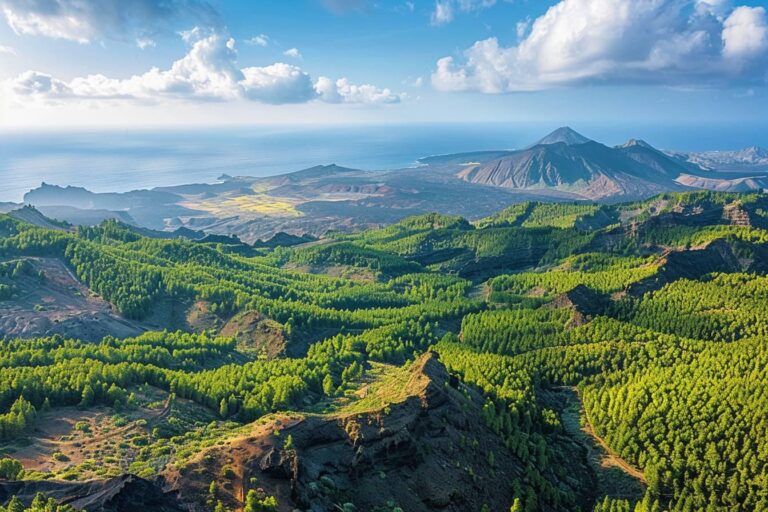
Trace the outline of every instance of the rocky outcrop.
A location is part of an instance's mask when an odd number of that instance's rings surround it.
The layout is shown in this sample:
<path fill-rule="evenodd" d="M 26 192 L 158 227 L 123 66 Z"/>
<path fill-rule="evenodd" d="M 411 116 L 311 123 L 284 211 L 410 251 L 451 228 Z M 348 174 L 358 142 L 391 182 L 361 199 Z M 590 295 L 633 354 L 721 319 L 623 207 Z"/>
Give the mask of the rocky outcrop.
<path fill-rule="evenodd" d="M 318 239 L 310 235 L 294 235 L 283 232 L 278 232 L 268 239 L 264 240 L 258 240 L 253 243 L 253 247 L 263 248 L 288 247 L 315 241 Z"/>
<path fill-rule="evenodd" d="M 11 497 L 16 496 L 24 503 L 28 505 L 37 493 L 42 493 L 47 497 L 55 499 L 61 504 L 66 504 L 78 509 L 90 512 L 134 512 L 138 511 L 167 512 L 180 512 L 185 510 L 174 498 L 166 494 L 154 483 L 136 476 L 128 474 L 105 480 L 95 480 L 83 482 L 70 482 L 46 480 L 0 481 L 0 502 L 7 504 Z"/>
<path fill-rule="evenodd" d="M 638 226 L 640 234 L 644 228 L 653 228 L 673 226 L 684 226 L 697 227 L 717 225 L 729 225 L 749 227 L 768 227 L 764 213 L 768 208 L 768 197 L 760 196 L 745 202 L 737 199 L 729 202 L 719 202 L 705 197 L 689 204 L 665 205 L 664 211 L 652 216 Z"/>
<path fill-rule="evenodd" d="M 738 203 L 734 203 L 727 205 L 723 208 L 722 215 L 723 220 L 732 225 L 747 227 L 751 227 L 752 224 L 749 213 Z"/>
<path fill-rule="evenodd" d="M 373 510 L 390 502 L 410 512 L 445 511 L 478 511 L 486 504 L 492 510 L 508 510 L 513 498 L 510 482 L 523 479 L 525 465 L 505 447 L 502 440 L 482 420 L 483 397 L 448 374 L 436 353 L 429 352 L 414 362 L 405 386 L 408 397 L 404 400 L 386 405 L 377 410 L 341 415 L 307 415 L 297 419 L 282 418 L 274 424 L 254 428 L 266 432 L 235 441 L 226 446 L 213 448 L 176 474 L 167 475 L 168 483 L 182 499 L 193 501 L 227 466 L 234 479 L 219 485 L 227 495 L 227 506 L 238 507 L 250 487 L 264 494 L 278 497 L 280 510 L 331 511 L 346 503 L 353 503 L 357 510 Z M 289 434 L 291 443 L 285 447 Z"/>
<path fill-rule="evenodd" d="M 287 336 L 280 324 L 267 318 L 255 311 L 246 311 L 235 316 L 226 322 L 219 332 L 220 336 L 232 337 L 236 339 L 241 350 L 254 355 L 262 355 L 269 359 L 273 359 L 285 353 L 287 341 Z"/>
<path fill-rule="evenodd" d="M 568 291 L 559 295 L 546 306 L 550 308 L 563 308 L 570 309 L 573 313 L 570 326 L 577 326 L 586 323 L 590 318 L 604 313 L 608 306 L 608 299 L 585 285 L 581 284 Z"/>
<path fill-rule="evenodd" d="M 478 510 L 486 503 L 494 510 L 502 510 L 511 500 L 510 489 L 497 489 L 493 480 L 508 480 L 519 475 L 519 467 L 497 437 L 480 420 L 480 396 L 471 402 L 457 390 L 458 382 L 450 377 L 434 353 L 428 353 L 415 364 L 408 386 L 414 393 L 402 403 L 390 405 L 390 410 L 344 416 L 332 419 L 310 418 L 289 429 L 295 446 L 295 457 L 277 457 L 270 453 L 260 460 L 260 470 L 270 475 L 275 485 L 290 485 L 295 504 L 307 510 L 332 510 L 335 496 L 342 494 L 360 510 L 370 510 L 390 499 L 406 510 Z M 486 459 L 490 451 L 500 460 L 491 468 Z M 456 468 L 456 460 L 462 461 L 462 467 Z M 469 446 L 475 439 L 478 446 Z"/>
<path fill-rule="evenodd" d="M 755 262 L 751 260 L 748 261 L 737 257 L 731 245 L 723 239 L 717 239 L 700 249 L 677 251 L 671 251 L 666 254 L 658 272 L 654 275 L 630 285 L 628 295 L 639 296 L 649 291 L 660 289 L 666 284 L 679 279 L 697 279 L 709 273 L 716 272 L 739 272 L 748 270 Z"/>

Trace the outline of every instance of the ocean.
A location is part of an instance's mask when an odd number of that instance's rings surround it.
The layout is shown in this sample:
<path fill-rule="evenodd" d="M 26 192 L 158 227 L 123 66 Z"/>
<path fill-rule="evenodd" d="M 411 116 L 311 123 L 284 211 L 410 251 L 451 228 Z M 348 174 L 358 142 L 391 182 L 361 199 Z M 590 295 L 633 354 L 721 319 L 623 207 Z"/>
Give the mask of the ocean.
<path fill-rule="evenodd" d="M 130 190 L 188 183 L 213 182 L 223 173 L 234 175 L 265 176 L 300 170 L 314 165 L 335 163 L 344 166 L 371 170 L 401 168 L 415 165 L 418 158 L 431 155 L 490 149 L 513 149 L 528 146 L 563 123 L 496 123 L 492 124 L 393 125 L 312 127 L 244 127 L 174 130 L 32 130 L 0 132 L 0 201 L 20 202 L 25 192 L 43 183 L 82 186 L 97 192 Z M 768 145 L 768 126 L 699 126 L 675 125 L 618 126 L 581 124 L 570 125 L 585 135 L 606 144 L 619 144 L 630 138 L 641 138 L 658 147 L 685 150 L 736 149 L 750 145 Z"/>

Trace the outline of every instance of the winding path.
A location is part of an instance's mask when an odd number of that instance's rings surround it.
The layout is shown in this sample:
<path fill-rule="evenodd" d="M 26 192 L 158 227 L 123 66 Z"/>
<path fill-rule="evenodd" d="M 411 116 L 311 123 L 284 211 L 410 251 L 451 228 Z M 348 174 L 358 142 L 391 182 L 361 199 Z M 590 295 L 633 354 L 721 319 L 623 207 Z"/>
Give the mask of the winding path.
<path fill-rule="evenodd" d="M 609 457 L 610 462 L 621 469 L 626 473 L 639 480 L 647 486 L 647 481 L 643 472 L 627 462 L 609 446 L 605 440 L 597 434 L 588 413 L 584 407 L 577 388 L 571 388 L 578 397 L 580 408 L 580 412 L 587 422 L 582 430 L 596 440 Z"/>

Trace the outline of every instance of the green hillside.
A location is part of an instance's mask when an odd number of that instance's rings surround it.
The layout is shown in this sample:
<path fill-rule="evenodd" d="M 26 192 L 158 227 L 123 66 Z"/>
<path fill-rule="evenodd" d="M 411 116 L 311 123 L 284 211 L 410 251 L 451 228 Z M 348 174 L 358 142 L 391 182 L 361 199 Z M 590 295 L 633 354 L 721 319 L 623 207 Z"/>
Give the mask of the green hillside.
<path fill-rule="evenodd" d="M 662 195 L 642 202 L 613 205 L 525 203 L 476 222 L 433 214 L 409 218 L 388 227 L 291 246 L 249 248 L 181 239 L 153 239 L 111 219 L 91 228 L 49 229 L 0 215 L 0 306 L 17 303 L 47 277 L 40 261 L 59 260 L 97 298 L 107 301 L 122 320 L 149 332 L 132 337 L 109 336 L 93 344 L 66 332 L 0 340 L 0 453 L 21 460 L 28 486 L 47 479 L 77 481 L 133 473 L 146 479 L 162 477 L 184 504 L 211 510 L 290 510 L 318 502 L 343 510 L 468 510 L 486 510 L 747 511 L 768 509 L 768 415 L 768 233 L 765 229 L 768 195 L 695 193 Z M 66 432 L 80 443 L 94 443 L 94 455 L 78 459 L 43 447 L 39 431 L 55 412 L 109 416 L 112 433 Z M 220 326 L 253 311 L 285 339 L 285 351 L 275 357 L 242 348 L 234 337 L 219 336 Z M 459 487 L 454 494 L 433 489 L 422 480 L 439 470 Z M 194 307 L 206 313 L 207 325 L 170 320 Z M 359 481 L 389 483 L 375 488 L 356 485 L 337 464 L 349 464 Z M 56 301 L 38 304 L 41 314 L 55 312 Z M 342 446 L 355 447 L 354 461 L 344 458 Z M 268 445 L 273 449 L 268 458 L 256 447 Z M 385 442 L 375 436 L 400 432 Z M 405 421 L 417 409 L 419 421 Z M 346 444 L 328 439 L 347 435 Z M 592 452 L 609 461 L 592 461 Z"/>

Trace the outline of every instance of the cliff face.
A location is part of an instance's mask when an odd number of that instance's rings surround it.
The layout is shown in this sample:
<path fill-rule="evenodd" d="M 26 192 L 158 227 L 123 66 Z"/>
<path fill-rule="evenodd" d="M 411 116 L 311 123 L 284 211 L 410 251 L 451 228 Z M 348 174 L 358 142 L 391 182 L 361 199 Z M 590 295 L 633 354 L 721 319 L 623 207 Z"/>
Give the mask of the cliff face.
<path fill-rule="evenodd" d="M 552 308 L 566 308 L 571 310 L 573 315 L 569 325 L 576 326 L 586 323 L 590 318 L 600 314 L 603 314 L 608 306 L 607 299 L 587 286 L 581 284 L 568 291 L 557 296 L 545 307 Z"/>
<path fill-rule="evenodd" d="M 260 489 L 261 494 L 277 496 L 282 510 L 330 511 L 347 502 L 354 503 L 357 510 L 375 510 L 390 501 L 408 512 L 433 511 L 478 511 L 486 504 L 493 511 L 507 511 L 513 500 L 511 481 L 522 480 L 524 465 L 482 421 L 482 397 L 450 376 L 436 354 L 429 352 L 414 363 L 406 387 L 408 398 L 373 411 L 342 415 L 311 415 L 280 419 L 271 424 L 256 427 L 255 434 L 207 451 L 180 472 L 166 475 L 169 486 L 190 506 L 213 478 L 229 470 L 233 478 L 219 486 L 222 500 L 232 507 L 240 507 L 248 489 Z M 289 435 L 291 439 L 289 448 L 284 445 Z"/>
<path fill-rule="evenodd" d="M 658 272 L 654 275 L 631 285 L 628 290 L 629 295 L 640 296 L 649 291 L 660 289 L 666 284 L 679 279 L 697 279 L 709 273 L 716 272 L 741 272 L 756 268 L 764 268 L 766 261 L 764 251 L 753 253 L 754 259 L 738 258 L 732 246 L 723 239 L 718 239 L 699 249 L 670 252 L 666 256 Z"/>
<path fill-rule="evenodd" d="M 479 510 L 485 503 L 493 510 L 502 510 L 513 501 L 509 488 L 498 488 L 495 482 L 520 478 L 520 464 L 511 457 L 499 438 L 482 423 L 479 396 L 469 400 L 457 390 L 458 382 L 451 380 L 435 353 L 428 353 L 415 364 L 409 385 L 413 393 L 408 399 L 385 410 L 327 419 L 310 419 L 290 429 L 296 448 L 294 458 L 270 457 L 262 460 L 261 469 L 272 475 L 275 485 L 291 485 L 296 504 L 312 510 L 332 510 L 334 494 L 344 494 L 361 510 L 370 510 L 390 499 L 407 511 L 443 510 Z M 327 495 L 315 483 L 333 480 L 334 493 Z M 487 460 L 492 451 L 496 460 L 492 467 Z"/>
<path fill-rule="evenodd" d="M 0 502 L 6 505 L 12 496 L 18 496 L 24 504 L 29 504 L 38 492 L 55 499 L 61 503 L 90 512 L 133 512 L 137 511 L 168 512 L 180 512 L 185 510 L 174 498 L 163 493 L 160 487 L 151 482 L 129 474 L 105 480 L 98 480 L 83 482 L 70 482 L 46 480 L 0 481 Z"/>

